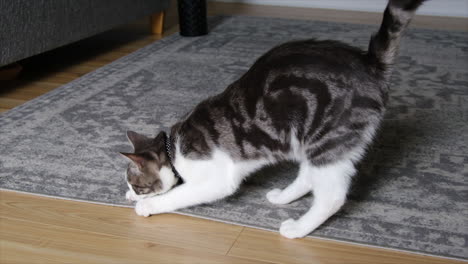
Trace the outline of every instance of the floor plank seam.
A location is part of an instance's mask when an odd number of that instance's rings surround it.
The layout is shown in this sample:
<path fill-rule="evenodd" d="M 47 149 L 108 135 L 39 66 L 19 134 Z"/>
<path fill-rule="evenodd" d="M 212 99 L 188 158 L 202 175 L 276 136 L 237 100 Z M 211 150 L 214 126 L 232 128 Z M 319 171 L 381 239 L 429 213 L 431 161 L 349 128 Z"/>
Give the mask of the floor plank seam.
<path fill-rule="evenodd" d="M 246 227 L 242 227 L 242 228 L 237 236 L 230 247 L 225 254 L 227 256 L 228 256 L 231 250 L 234 246 L 241 235 L 244 232 L 245 228 Z"/>

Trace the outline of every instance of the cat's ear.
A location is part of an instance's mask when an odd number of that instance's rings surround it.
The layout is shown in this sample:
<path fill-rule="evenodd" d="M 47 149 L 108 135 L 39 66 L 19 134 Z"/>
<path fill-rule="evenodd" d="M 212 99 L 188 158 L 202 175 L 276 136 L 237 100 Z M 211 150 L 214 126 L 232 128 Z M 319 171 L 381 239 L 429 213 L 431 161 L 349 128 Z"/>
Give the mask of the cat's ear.
<path fill-rule="evenodd" d="M 127 131 L 127 137 L 134 147 L 134 150 L 137 151 L 137 149 L 140 149 L 144 147 L 150 143 L 151 141 L 151 139 L 143 135 L 137 133 L 133 131 Z"/>
<path fill-rule="evenodd" d="M 140 169 L 143 168 L 146 162 L 146 158 L 141 155 L 132 153 L 126 153 L 120 152 L 120 153 L 128 158 L 136 164 Z"/>
<path fill-rule="evenodd" d="M 164 141 L 166 137 L 166 133 L 163 131 L 162 131 L 154 138 L 153 142 L 157 144 L 157 143 L 164 142 Z"/>

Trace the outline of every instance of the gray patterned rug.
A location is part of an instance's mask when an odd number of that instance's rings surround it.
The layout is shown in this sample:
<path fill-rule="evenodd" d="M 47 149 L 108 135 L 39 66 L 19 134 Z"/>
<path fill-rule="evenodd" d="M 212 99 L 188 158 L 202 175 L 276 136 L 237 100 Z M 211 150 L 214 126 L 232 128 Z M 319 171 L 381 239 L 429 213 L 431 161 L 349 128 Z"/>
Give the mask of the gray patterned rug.
<path fill-rule="evenodd" d="M 228 84 L 244 73 L 258 56 L 273 46 L 289 40 L 309 38 L 338 39 L 366 49 L 370 34 L 378 27 L 361 25 L 249 17 L 219 17 L 212 20 L 212 31 L 207 37 L 183 38 L 176 34 L 159 41 L 59 88 L 0 116 L 0 188 L 64 198 L 124 206 L 129 206 L 124 197 L 127 186 L 123 177 L 126 161 L 117 152 L 131 150 L 124 131 L 130 129 L 152 135 L 162 129 L 166 130 L 182 115 L 204 98 L 222 91 Z M 379 137 L 360 167 L 360 171 L 345 207 L 315 232 L 314 236 L 457 258 L 468 258 L 468 183 L 468 35 L 464 33 L 410 29 L 404 40 L 394 75 L 389 109 Z M 298 217 L 308 209 L 312 197 L 307 197 L 287 206 L 270 205 L 265 198 L 266 192 L 274 187 L 284 187 L 295 175 L 295 164 L 284 164 L 275 168 L 266 168 L 247 181 L 236 195 L 217 203 L 186 209 L 182 213 L 264 229 L 277 230 L 281 222 L 291 216 Z"/>

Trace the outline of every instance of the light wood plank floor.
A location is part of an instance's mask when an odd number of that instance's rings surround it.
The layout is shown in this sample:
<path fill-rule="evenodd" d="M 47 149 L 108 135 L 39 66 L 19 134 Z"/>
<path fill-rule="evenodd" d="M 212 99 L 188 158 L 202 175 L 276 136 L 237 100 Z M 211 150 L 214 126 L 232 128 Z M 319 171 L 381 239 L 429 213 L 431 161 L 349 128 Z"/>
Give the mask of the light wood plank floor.
<path fill-rule="evenodd" d="M 5 191 L 0 193 L 0 263 L 364 263 L 458 263 L 462 262 L 388 250 L 310 238 L 293 240 L 284 239 L 275 232 L 269 232 L 180 215 L 168 214 L 147 218 L 137 217 L 131 209 L 60 200 Z M 17 79 L 8 82 L 0 81 L 0 112 L 6 111 L 92 71 L 163 37 L 148 34 L 145 24 L 141 22 L 110 31 L 92 38 L 22 61 L 23 71 Z M 210 14 L 241 14 L 325 20 L 360 23 L 377 23 L 381 16 L 370 13 L 275 7 L 263 7 L 234 4 L 210 4 Z M 422 17 L 415 21 L 416 26 L 468 31 L 467 20 Z M 177 28 L 172 26 L 165 34 L 173 33 Z M 174 15 L 167 17 L 173 21 Z"/>

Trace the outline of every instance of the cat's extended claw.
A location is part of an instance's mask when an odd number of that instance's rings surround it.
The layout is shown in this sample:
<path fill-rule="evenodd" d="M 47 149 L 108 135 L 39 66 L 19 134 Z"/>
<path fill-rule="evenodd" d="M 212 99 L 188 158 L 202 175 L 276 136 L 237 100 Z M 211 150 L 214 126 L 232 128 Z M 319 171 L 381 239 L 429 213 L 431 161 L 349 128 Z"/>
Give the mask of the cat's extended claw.
<path fill-rule="evenodd" d="M 280 230 L 279 230 L 281 235 L 285 237 L 290 239 L 299 238 L 306 236 L 309 232 L 303 228 L 299 222 L 293 219 L 288 219 L 281 224 Z"/>
<path fill-rule="evenodd" d="M 137 202 L 135 207 L 135 211 L 137 215 L 147 217 L 151 215 L 151 209 L 152 211 L 151 204 L 146 200 L 144 199 Z"/>

